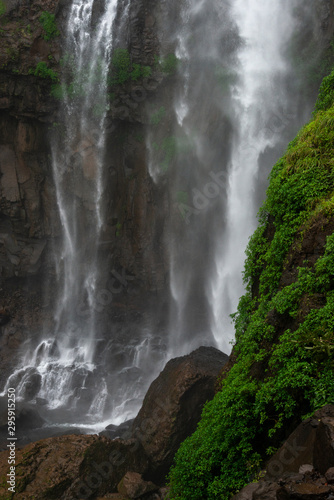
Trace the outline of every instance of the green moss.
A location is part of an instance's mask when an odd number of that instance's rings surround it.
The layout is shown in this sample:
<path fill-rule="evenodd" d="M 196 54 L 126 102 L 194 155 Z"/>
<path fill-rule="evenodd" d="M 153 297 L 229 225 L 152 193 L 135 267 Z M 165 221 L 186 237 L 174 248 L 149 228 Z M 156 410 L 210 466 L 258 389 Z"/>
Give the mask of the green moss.
<path fill-rule="evenodd" d="M 206 405 L 196 432 L 181 445 L 170 473 L 171 498 L 176 500 L 226 499 L 256 477 L 263 462 L 281 442 L 285 435 L 284 428 L 298 424 L 302 418 L 328 403 L 334 403 L 334 238 L 331 231 L 334 209 L 334 108 L 332 98 L 332 75 L 322 84 L 316 113 L 313 119 L 290 144 L 285 155 L 273 168 L 266 200 L 259 214 L 259 226 L 249 242 L 244 275 L 247 292 L 240 300 L 237 313 L 233 315 L 236 331 L 236 362 L 222 383 L 222 390 Z M 326 231 L 327 239 L 317 258 L 301 262 L 298 269 L 293 268 L 289 255 L 298 253 L 305 237 L 313 232 Z M 284 279 L 286 269 L 295 272 L 293 282 Z"/>

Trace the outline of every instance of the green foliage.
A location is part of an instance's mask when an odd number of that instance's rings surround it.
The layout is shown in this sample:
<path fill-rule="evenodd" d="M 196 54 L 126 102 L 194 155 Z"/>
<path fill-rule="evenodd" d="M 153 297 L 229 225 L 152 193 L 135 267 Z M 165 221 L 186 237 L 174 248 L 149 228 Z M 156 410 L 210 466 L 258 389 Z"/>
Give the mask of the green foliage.
<path fill-rule="evenodd" d="M 51 69 L 47 66 L 46 62 L 42 61 L 37 64 L 37 65 L 35 70 L 29 70 L 29 73 L 44 79 L 50 79 L 54 82 L 59 80 L 57 74 Z"/>
<path fill-rule="evenodd" d="M 0 16 L 4 15 L 5 14 L 7 9 L 5 3 L 1 0 L 0 1 Z"/>
<path fill-rule="evenodd" d="M 182 203 L 187 204 L 189 203 L 189 196 L 188 192 L 184 191 L 177 191 L 176 194 L 176 200 L 178 203 Z"/>
<path fill-rule="evenodd" d="M 121 48 L 115 49 L 111 60 L 113 69 L 112 74 L 110 80 L 110 85 L 123 85 L 130 80 L 137 81 L 143 78 L 151 76 L 151 68 L 147 66 L 144 66 L 134 63 L 132 65 L 130 55 L 127 49 Z"/>
<path fill-rule="evenodd" d="M 128 81 L 130 78 L 130 68 L 131 62 L 130 55 L 127 49 L 119 48 L 114 51 L 112 58 L 112 64 L 117 75 L 114 78 L 114 83 L 121 85 Z"/>
<path fill-rule="evenodd" d="M 169 54 L 165 57 L 161 57 L 155 56 L 155 64 L 159 70 L 160 69 L 163 73 L 170 75 L 174 74 L 177 70 L 180 61 L 176 56 L 176 55 L 172 53 L 170 54 Z"/>
<path fill-rule="evenodd" d="M 322 83 L 320 87 L 318 98 L 315 107 L 316 111 L 324 111 L 334 104 L 334 68 L 330 75 L 324 78 Z"/>
<path fill-rule="evenodd" d="M 156 112 L 152 114 L 150 121 L 151 124 L 156 126 L 160 124 L 160 123 L 164 118 L 166 114 L 166 110 L 165 107 L 161 106 Z"/>
<path fill-rule="evenodd" d="M 50 13 L 46 11 L 43 11 L 39 18 L 40 23 L 41 23 L 45 33 L 44 35 L 44 39 L 48 41 L 54 38 L 60 34 L 55 21 L 55 15 Z"/>
<path fill-rule="evenodd" d="M 284 435 L 283 428 L 297 423 L 305 416 L 328 403 L 334 403 L 334 233 L 327 236 L 325 249 L 313 260 L 305 260 L 295 271 L 295 279 L 283 280 L 283 273 L 288 265 L 291 252 L 299 253 L 305 235 L 315 226 L 318 232 L 320 221 L 328 232 L 334 212 L 334 107 L 329 107 L 327 99 L 333 88 L 325 82 L 322 87 L 320 99 L 326 103 L 290 144 L 285 155 L 273 168 L 266 200 L 259 214 L 259 225 L 248 245 L 244 276 L 248 291 L 240 300 L 237 313 L 233 315 L 236 331 L 236 362 L 222 383 L 222 390 L 205 407 L 197 431 L 181 445 L 170 473 L 171 499 L 180 500 L 220 499 L 229 500 L 232 494 L 257 477 L 263 460 L 279 446 Z"/>

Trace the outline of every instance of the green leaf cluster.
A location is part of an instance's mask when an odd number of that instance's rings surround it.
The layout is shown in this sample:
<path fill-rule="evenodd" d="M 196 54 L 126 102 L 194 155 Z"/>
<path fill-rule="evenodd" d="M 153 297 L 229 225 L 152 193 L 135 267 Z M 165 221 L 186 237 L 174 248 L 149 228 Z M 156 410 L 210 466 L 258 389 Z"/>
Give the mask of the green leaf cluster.
<path fill-rule="evenodd" d="M 131 80 L 136 82 L 142 78 L 148 78 L 151 74 L 151 68 L 148 66 L 144 66 L 131 62 L 130 54 L 127 49 L 122 48 L 118 48 L 114 50 L 111 62 L 112 62 L 112 73 L 110 79 L 110 85 L 122 85 Z"/>
<path fill-rule="evenodd" d="M 334 403 L 334 236 L 330 229 L 334 214 L 334 108 L 332 98 L 332 76 L 321 86 L 319 98 L 322 103 L 312 120 L 290 144 L 283 158 L 277 162 L 272 171 L 266 200 L 259 214 L 259 225 L 248 245 L 244 276 L 247 292 L 240 300 L 237 313 L 233 316 L 236 332 L 236 344 L 234 350 L 237 360 L 222 383 L 221 391 L 205 407 L 197 431 L 181 445 L 170 473 L 171 499 L 178 500 L 227 499 L 247 483 L 255 479 L 265 458 L 277 448 L 285 437 L 284 428 L 298 424 L 302 418 L 328 403 Z M 317 254 L 309 256 L 296 268 L 290 255 L 298 255 L 305 238 L 326 231 L 326 241 Z M 294 275 L 287 280 L 290 271 Z"/>
<path fill-rule="evenodd" d="M 330 75 L 324 78 L 322 83 L 320 87 L 318 98 L 315 107 L 316 111 L 324 111 L 334 104 L 334 69 Z"/>
<path fill-rule="evenodd" d="M 44 39 L 48 41 L 58 36 L 60 33 L 57 27 L 55 20 L 55 15 L 49 12 L 46 11 L 42 12 L 42 13 L 39 18 L 40 23 L 41 23 L 45 33 L 44 35 Z"/>
<path fill-rule="evenodd" d="M 7 9 L 6 10 L 6 6 L 5 3 L 1 0 L 0 1 L 0 16 L 4 15 L 5 14 Z"/>
<path fill-rule="evenodd" d="M 35 76 L 46 79 L 50 79 L 54 82 L 58 81 L 59 79 L 57 73 L 47 66 L 47 62 L 42 61 L 37 64 L 35 70 L 29 70 L 29 73 L 33 74 Z"/>
<path fill-rule="evenodd" d="M 164 73 L 168 75 L 172 75 L 176 72 L 179 65 L 180 61 L 175 54 L 171 53 L 164 57 L 155 56 L 155 64 L 158 69 Z"/>

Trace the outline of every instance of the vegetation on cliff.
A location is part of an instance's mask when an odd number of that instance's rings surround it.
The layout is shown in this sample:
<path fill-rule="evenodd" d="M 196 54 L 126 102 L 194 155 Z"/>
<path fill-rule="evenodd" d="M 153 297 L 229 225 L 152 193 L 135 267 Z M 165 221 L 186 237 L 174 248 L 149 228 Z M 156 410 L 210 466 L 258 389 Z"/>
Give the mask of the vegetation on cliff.
<path fill-rule="evenodd" d="M 249 242 L 244 274 L 247 291 L 240 301 L 238 311 L 234 316 L 236 330 L 235 363 L 222 381 L 222 387 L 213 400 L 206 405 L 196 432 L 182 444 L 176 456 L 175 464 L 170 473 L 171 497 L 176 500 L 226 499 L 257 476 L 266 459 L 275 451 L 290 430 L 306 415 L 328 403 L 334 403 L 334 212 L 334 72 L 322 82 L 313 118 L 290 144 L 285 154 L 272 169 L 266 200 L 259 214 L 259 226 Z"/>

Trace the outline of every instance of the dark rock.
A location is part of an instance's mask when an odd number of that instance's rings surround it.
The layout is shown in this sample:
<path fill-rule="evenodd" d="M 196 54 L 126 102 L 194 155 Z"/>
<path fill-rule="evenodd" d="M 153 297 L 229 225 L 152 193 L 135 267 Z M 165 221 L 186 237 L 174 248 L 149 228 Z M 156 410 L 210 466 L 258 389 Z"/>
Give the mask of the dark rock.
<path fill-rule="evenodd" d="M 169 491 L 170 493 L 170 488 L 168 487 L 162 487 L 164 488 L 160 488 L 158 493 L 159 493 L 161 500 L 165 500 L 165 499 L 167 500 L 168 499 Z"/>
<path fill-rule="evenodd" d="M 216 378 L 222 367 L 228 361 L 228 356 L 212 347 L 202 347 L 188 355 L 174 359 L 168 362 L 165 368 L 151 385 L 146 395 L 141 409 L 133 424 L 133 434 L 141 442 L 146 454 L 151 462 L 150 478 L 160 484 L 163 482 L 164 478 L 170 467 L 174 456 L 181 442 L 194 431 L 200 418 L 204 403 L 214 397 Z"/>
<path fill-rule="evenodd" d="M 279 491 L 277 496 L 277 500 L 287 500 L 291 499 L 296 500 L 298 499 L 303 500 L 315 500 L 326 499 L 332 490 L 330 486 L 322 486 L 311 483 L 303 483 L 301 484 L 290 484 L 284 487 Z"/>
<path fill-rule="evenodd" d="M 140 449 L 140 443 L 134 440 L 124 441 L 119 440 L 111 441 L 103 437 L 70 435 L 45 439 L 16 450 L 16 477 L 21 486 L 20 498 L 60 498 L 64 500 L 73 500 L 73 498 L 91 498 L 104 495 L 110 491 L 115 491 L 119 482 L 129 469 L 147 471 L 148 461 L 144 459 L 144 454 Z M 8 452 L 3 450 L 0 454 L 0 475 L 5 477 L 8 471 Z M 0 497 L 6 494 L 5 486 L 0 485 Z"/>
<path fill-rule="evenodd" d="M 314 453 L 313 464 L 316 470 L 324 474 L 329 468 L 334 467 L 334 405 L 328 405 L 314 414 L 319 421 L 319 425 L 316 432 L 316 439 L 314 449 Z"/>
<path fill-rule="evenodd" d="M 136 499 L 142 497 L 142 496 L 152 492 L 158 491 L 159 488 L 150 481 L 144 481 L 141 475 L 137 473 L 128 471 L 119 483 L 117 488 L 119 493 L 126 495 L 131 499 Z"/>
<path fill-rule="evenodd" d="M 264 479 L 259 482 L 248 485 L 232 498 L 234 500 L 299 500 L 334 499 L 334 486 L 330 485 L 334 482 L 334 460 L 333 456 L 334 440 L 333 430 L 334 426 L 334 405 L 327 405 L 315 413 L 313 417 L 305 420 L 289 437 L 280 449 L 269 461 L 267 465 L 267 473 Z"/>
<path fill-rule="evenodd" d="M 118 438 L 123 439 L 127 439 L 131 437 L 131 432 L 134 419 L 131 419 L 124 422 L 118 426 L 116 425 L 111 424 L 107 426 L 105 430 L 99 433 L 99 435 L 104 436 L 110 439 L 114 439 Z"/>
<path fill-rule="evenodd" d="M 41 405 L 39 406 L 44 406 L 48 404 L 48 403 L 47 399 L 39 397 L 36 397 L 36 404 Z"/>
<path fill-rule="evenodd" d="M 300 466 L 299 471 L 300 474 L 305 474 L 307 472 L 312 472 L 314 469 L 313 465 L 309 464 L 304 464 Z"/>
<path fill-rule="evenodd" d="M 299 472 L 300 467 L 306 464 L 310 464 L 315 469 L 324 474 L 329 468 L 334 466 L 334 437 L 333 433 L 334 419 L 334 405 L 328 405 L 315 413 L 313 418 L 309 418 L 300 424 L 274 456 L 269 461 L 267 465 L 267 473 L 266 478 L 271 479 L 278 479 L 283 473 L 292 472 Z"/>
<path fill-rule="evenodd" d="M 264 482 L 260 482 L 257 489 L 254 491 L 253 496 L 253 500 L 276 500 L 277 498 L 277 493 L 280 488 L 280 486 L 276 483 Z"/>
<path fill-rule="evenodd" d="M 259 485 L 259 483 L 252 483 L 243 488 L 240 492 L 233 496 L 231 500 L 253 500 L 253 493 L 258 489 Z"/>
<path fill-rule="evenodd" d="M 329 484 L 330 483 L 334 483 L 334 467 L 332 467 L 328 469 L 325 474 L 325 477 Z"/>

